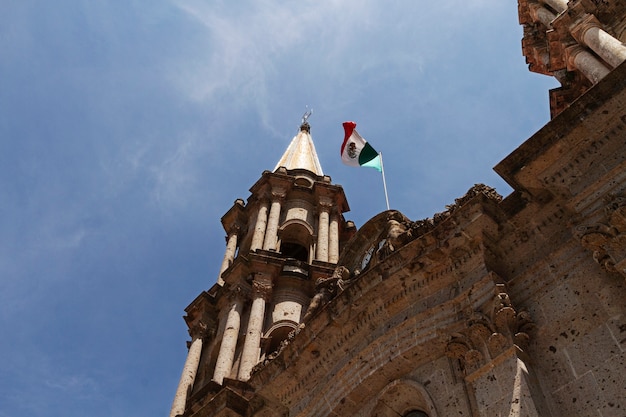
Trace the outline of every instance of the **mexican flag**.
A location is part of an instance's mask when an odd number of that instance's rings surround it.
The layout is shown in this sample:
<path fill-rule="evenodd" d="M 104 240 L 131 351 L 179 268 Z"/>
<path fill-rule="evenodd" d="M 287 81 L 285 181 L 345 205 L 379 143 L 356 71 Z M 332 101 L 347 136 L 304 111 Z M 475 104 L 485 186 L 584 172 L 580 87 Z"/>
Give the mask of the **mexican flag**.
<path fill-rule="evenodd" d="M 356 130 L 356 122 L 348 121 L 343 123 L 345 134 L 342 146 L 341 147 L 341 158 L 343 163 L 350 166 L 362 166 L 376 168 L 380 173 L 382 170 L 381 157 L 367 141 L 360 136 Z"/>

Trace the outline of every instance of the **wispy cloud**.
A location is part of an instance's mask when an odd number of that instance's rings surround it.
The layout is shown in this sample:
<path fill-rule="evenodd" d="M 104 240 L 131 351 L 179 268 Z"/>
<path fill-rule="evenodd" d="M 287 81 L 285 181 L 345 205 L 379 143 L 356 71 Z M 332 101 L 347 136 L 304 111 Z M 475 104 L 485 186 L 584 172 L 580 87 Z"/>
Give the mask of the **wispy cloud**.
<path fill-rule="evenodd" d="M 188 135 L 183 137 L 179 138 L 176 148 L 171 154 L 149 167 L 150 174 L 154 179 L 154 188 L 152 192 L 152 197 L 158 205 L 176 208 L 185 207 L 190 195 L 196 188 L 197 182 L 201 175 L 198 158 L 206 152 L 200 152 L 202 147 L 198 138 L 193 135 Z"/>

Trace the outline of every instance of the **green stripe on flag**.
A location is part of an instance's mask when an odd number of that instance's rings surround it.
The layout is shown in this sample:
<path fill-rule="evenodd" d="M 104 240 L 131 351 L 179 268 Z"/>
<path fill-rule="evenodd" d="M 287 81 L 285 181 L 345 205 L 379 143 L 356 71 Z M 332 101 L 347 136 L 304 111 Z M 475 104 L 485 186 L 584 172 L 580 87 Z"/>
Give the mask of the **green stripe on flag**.
<path fill-rule="evenodd" d="M 361 151 L 359 157 L 359 165 L 364 166 L 378 156 L 378 154 L 370 144 L 368 143 L 367 142 Z"/>
<path fill-rule="evenodd" d="M 381 158 L 378 154 L 375 158 L 361 165 L 363 167 L 369 167 L 374 168 L 380 172 L 382 172 L 382 167 Z"/>

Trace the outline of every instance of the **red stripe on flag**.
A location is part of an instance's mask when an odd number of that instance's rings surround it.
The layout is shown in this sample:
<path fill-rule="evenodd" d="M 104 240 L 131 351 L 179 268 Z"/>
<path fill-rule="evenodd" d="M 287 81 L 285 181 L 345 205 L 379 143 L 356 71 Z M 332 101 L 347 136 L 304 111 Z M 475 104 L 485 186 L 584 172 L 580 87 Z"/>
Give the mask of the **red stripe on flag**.
<path fill-rule="evenodd" d="M 343 155 L 344 149 L 348 140 L 351 136 L 356 126 L 356 122 L 348 121 L 343 123 L 344 130 L 345 134 L 344 135 L 344 139 L 341 148 L 341 155 Z"/>

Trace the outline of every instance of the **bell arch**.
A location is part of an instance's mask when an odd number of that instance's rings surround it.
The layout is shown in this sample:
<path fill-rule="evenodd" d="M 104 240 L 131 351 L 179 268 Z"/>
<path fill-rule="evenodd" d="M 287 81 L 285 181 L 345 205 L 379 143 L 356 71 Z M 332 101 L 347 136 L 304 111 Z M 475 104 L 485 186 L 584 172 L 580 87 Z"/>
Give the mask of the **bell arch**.
<path fill-rule="evenodd" d="M 306 222 L 300 219 L 292 219 L 285 222 L 281 227 L 278 232 L 280 243 L 280 252 L 283 256 L 305 262 L 310 262 L 310 257 L 312 246 L 314 232 L 310 225 Z"/>

